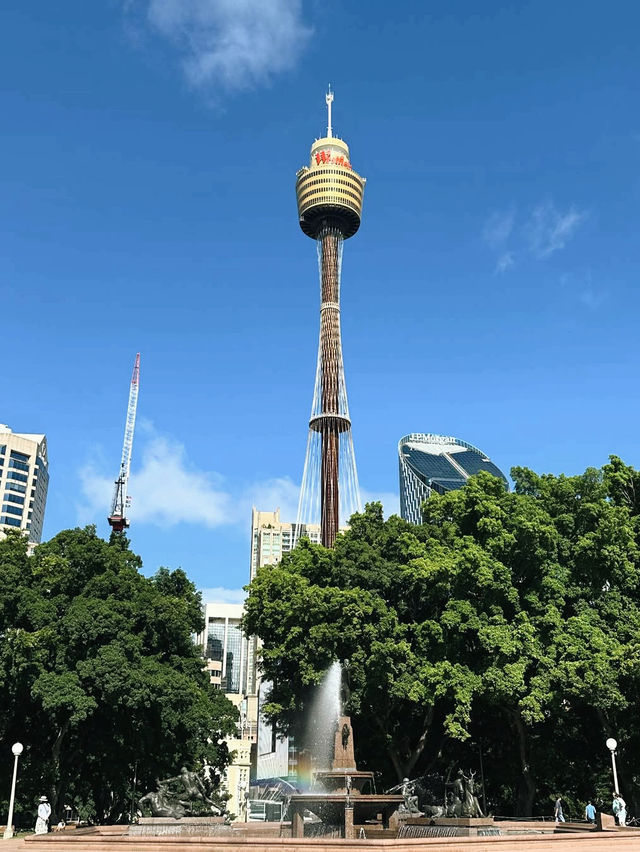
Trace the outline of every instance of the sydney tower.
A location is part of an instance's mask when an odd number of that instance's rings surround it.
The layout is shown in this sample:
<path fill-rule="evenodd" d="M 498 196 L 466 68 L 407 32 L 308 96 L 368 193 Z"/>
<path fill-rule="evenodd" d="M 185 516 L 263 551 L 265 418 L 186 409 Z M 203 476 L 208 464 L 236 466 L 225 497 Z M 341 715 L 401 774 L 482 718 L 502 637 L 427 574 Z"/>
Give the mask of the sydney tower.
<path fill-rule="evenodd" d="M 346 523 L 353 512 L 359 509 L 359 492 L 345 382 L 340 333 L 340 279 L 343 242 L 357 232 L 360 225 L 365 180 L 351 166 L 348 144 L 332 134 L 331 108 L 334 93 L 327 93 L 328 124 L 326 137 L 318 139 L 311 147 L 310 164 L 297 172 L 296 191 L 300 228 L 317 243 L 321 292 L 319 347 L 315 387 L 310 421 L 308 442 L 297 523 L 313 523 L 320 519 L 322 544 L 328 548 L 333 546 L 340 525 Z"/>

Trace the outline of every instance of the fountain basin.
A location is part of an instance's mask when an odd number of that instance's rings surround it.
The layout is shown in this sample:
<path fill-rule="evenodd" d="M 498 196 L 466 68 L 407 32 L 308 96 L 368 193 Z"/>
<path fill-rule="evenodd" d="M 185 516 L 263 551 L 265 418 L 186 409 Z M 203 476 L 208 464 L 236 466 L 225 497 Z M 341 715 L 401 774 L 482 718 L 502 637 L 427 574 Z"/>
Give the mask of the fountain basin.
<path fill-rule="evenodd" d="M 348 838 L 350 826 L 360 826 L 370 821 L 376 821 L 380 815 L 383 827 L 388 828 L 390 817 L 398 808 L 403 801 L 402 795 L 366 794 L 358 794 L 347 798 L 344 793 L 309 793 L 292 794 L 290 801 L 292 828 L 292 837 L 304 837 L 304 809 L 311 811 L 325 824 L 345 826 L 345 837 Z"/>

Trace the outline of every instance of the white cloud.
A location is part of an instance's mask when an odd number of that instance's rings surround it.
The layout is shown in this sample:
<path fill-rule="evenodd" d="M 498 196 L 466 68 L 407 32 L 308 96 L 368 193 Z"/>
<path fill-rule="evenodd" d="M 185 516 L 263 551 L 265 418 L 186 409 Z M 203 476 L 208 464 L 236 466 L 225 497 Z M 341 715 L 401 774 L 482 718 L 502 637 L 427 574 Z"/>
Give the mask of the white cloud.
<path fill-rule="evenodd" d="M 202 600 L 203 604 L 210 603 L 220 603 L 243 604 L 246 598 L 246 592 L 242 589 L 228 589 L 224 587 L 213 587 L 199 590 L 202 595 Z"/>
<path fill-rule="evenodd" d="M 252 505 L 268 511 L 280 507 L 282 520 L 294 520 L 297 513 L 299 486 L 290 479 L 285 477 L 264 480 L 245 485 L 234 491 L 217 472 L 198 470 L 189 460 L 184 446 L 174 439 L 158 435 L 150 422 L 145 422 L 137 435 L 136 451 L 141 457 L 140 467 L 134 469 L 130 477 L 128 489 L 132 501 L 127 515 L 137 523 L 149 523 L 161 526 L 172 526 L 178 523 L 191 523 L 211 528 L 233 524 L 245 525 L 249 522 Z M 79 472 L 83 501 L 78 507 L 79 523 L 88 523 L 104 515 L 112 497 L 115 478 L 104 472 L 104 459 L 100 453 L 100 458 L 92 459 Z"/>
<path fill-rule="evenodd" d="M 501 274 L 512 268 L 515 264 L 516 256 L 520 257 L 524 254 L 529 254 L 538 259 L 544 259 L 563 248 L 586 219 L 588 215 L 587 211 L 579 209 L 573 204 L 564 211 L 559 210 L 551 200 L 537 204 L 524 213 L 521 219 L 523 224 L 516 229 L 516 208 L 512 207 L 506 210 L 491 212 L 482 229 L 482 240 L 496 256 L 495 272 Z"/>
<path fill-rule="evenodd" d="M 255 481 L 251 483 L 228 483 L 219 473 L 198 469 L 189 458 L 183 444 L 171 437 L 159 435 L 149 421 L 141 421 L 136 437 L 134 458 L 140 458 L 139 466 L 134 465 L 128 488 L 131 504 L 127 514 L 132 523 L 169 527 L 183 522 L 213 529 L 227 524 L 249 529 L 252 506 L 265 511 L 280 509 L 280 518 L 285 522 L 296 521 L 300 486 L 287 476 Z M 115 478 L 107 472 L 104 454 L 96 449 L 94 456 L 79 471 L 81 499 L 77 507 L 78 523 L 84 524 L 101 521 L 110 506 Z M 377 493 L 361 489 L 362 504 L 376 500 L 381 500 L 387 515 L 399 512 L 399 497 L 392 493 Z"/>
<path fill-rule="evenodd" d="M 493 249 L 500 249 L 505 245 L 511 234 L 514 226 L 516 211 L 513 207 L 505 211 L 494 211 L 489 217 L 485 223 L 482 233 L 482 238 L 489 247 Z"/>
<path fill-rule="evenodd" d="M 128 517 L 142 523 L 147 522 L 165 526 L 171 526 L 180 522 L 200 524 L 210 528 L 235 521 L 236 508 L 230 495 L 222 488 L 221 479 L 217 474 L 196 470 L 187 458 L 185 448 L 177 441 L 153 434 L 141 448 L 142 466 L 131 474 L 128 491 L 132 498 Z M 85 502 L 79 508 L 80 521 L 86 521 L 104 513 L 105 506 L 109 505 L 113 487 L 113 478 L 97 470 L 95 462 L 89 462 L 80 472 L 81 487 Z"/>
<path fill-rule="evenodd" d="M 146 19 L 151 28 L 174 43 L 182 56 L 182 65 L 188 81 L 195 87 L 204 89 L 214 98 L 219 90 L 234 91 L 252 88 L 268 82 L 273 75 L 290 69 L 295 66 L 309 39 L 311 31 L 302 20 L 302 0 L 137 0 L 139 6 L 142 2 L 146 9 Z"/>
<path fill-rule="evenodd" d="M 500 255 L 497 261 L 495 269 L 496 273 L 503 273 L 513 266 L 515 262 L 514 253 L 510 251 L 507 251 Z"/>
<path fill-rule="evenodd" d="M 243 510 L 243 516 L 250 517 L 249 513 L 253 505 L 260 510 L 272 511 L 279 507 L 281 520 L 287 522 L 296 520 L 298 507 L 299 486 L 290 479 L 286 478 L 276 478 L 255 483 L 245 490 L 243 500 L 247 511 Z"/>
<path fill-rule="evenodd" d="M 532 211 L 524 227 L 524 231 L 531 252 L 538 258 L 545 258 L 564 247 L 587 217 L 587 211 L 579 209 L 572 205 L 565 211 L 561 213 L 551 200 L 537 205 Z"/>
<path fill-rule="evenodd" d="M 104 476 L 97 468 L 97 463 L 92 460 L 83 467 L 79 472 L 83 501 L 76 506 L 79 525 L 84 525 L 96 522 L 98 517 L 104 517 L 110 508 L 114 486 L 114 477 Z"/>

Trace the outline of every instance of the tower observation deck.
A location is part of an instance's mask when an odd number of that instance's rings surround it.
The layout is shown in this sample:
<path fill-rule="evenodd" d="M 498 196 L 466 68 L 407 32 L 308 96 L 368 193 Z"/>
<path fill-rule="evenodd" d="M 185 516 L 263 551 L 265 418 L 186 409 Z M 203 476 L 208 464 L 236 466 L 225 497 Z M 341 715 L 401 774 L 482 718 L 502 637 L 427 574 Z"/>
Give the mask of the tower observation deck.
<path fill-rule="evenodd" d="M 312 144 L 309 164 L 297 172 L 296 189 L 299 223 L 303 232 L 317 242 L 321 294 L 319 351 L 306 457 L 298 513 L 298 525 L 320 522 L 322 545 L 332 547 L 340 525 L 346 523 L 351 514 L 360 508 L 359 492 L 342 357 L 340 323 L 340 275 L 344 240 L 354 235 L 360 226 L 365 179 L 352 169 L 348 144 L 333 135 L 331 116 L 333 94 L 330 90 L 326 96 L 328 115 L 327 135 Z"/>

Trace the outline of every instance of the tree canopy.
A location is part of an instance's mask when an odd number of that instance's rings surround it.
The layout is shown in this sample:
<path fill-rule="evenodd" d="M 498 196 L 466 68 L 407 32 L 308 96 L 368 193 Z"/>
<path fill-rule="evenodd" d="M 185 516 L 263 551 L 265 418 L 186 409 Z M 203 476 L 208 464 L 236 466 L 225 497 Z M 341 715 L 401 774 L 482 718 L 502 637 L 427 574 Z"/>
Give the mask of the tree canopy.
<path fill-rule="evenodd" d="M 235 733 L 236 710 L 221 692 L 211 686 L 203 669 L 203 657 L 192 636 L 203 628 L 200 596 L 182 570 L 161 569 L 150 579 L 140 573 L 141 563 L 122 534 L 113 534 L 109 542 L 98 537 L 93 527 L 63 531 L 28 557 L 26 540 L 16 532 L 0 542 L 0 740 L 6 745 L 20 740 L 26 747 L 20 761 L 16 815 L 31 821 L 38 795 L 47 793 L 56 817 L 68 803 L 86 819 L 101 822 L 124 820 L 131 811 L 133 798 L 155 787 L 155 778 L 174 773 L 183 764 L 193 768 L 204 760 L 222 772 L 229 758 L 222 736 Z"/>
<path fill-rule="evenodd" d="M 552 798 L 561 792 L 575 816 L 588 796 L 609 797 L 611 781 L 605 738 L 613 733 L 620 742 L 620 775 L 627 801 L 639 797 L 632 770 L 640 743 L 640 726 L 628 710 L 637 705 L 640 676 L 640 474 L 613 456 L 609 465 L 572 477 L 536 474 L 522 467 L 511 470 L 516 489 L 508 493 L 500 480 L 481 472 L 462 489 L 431 497 L 424 505 L 422 525 L 412 525 L 394 516 L 385 521 L 380 504 L 369 504 L 329 551 L 305 540 L 278 565 L 261 568 L 249 589 L 244 629 L 262 637 L 264 674 L 273 685 L 266 711 L 282 729 L 302 736 L 302 721 L 315 687 L 333 660 L 348 660 L 350 694 L 348 710 L 353 716 L 361 765 L 381 770 L 389 783 L 426 772 L 445 771 L 457 762 L 477 765 L 482 753 L 488 795 L 498 813 L 509 814 L 549 813 Z"/>

